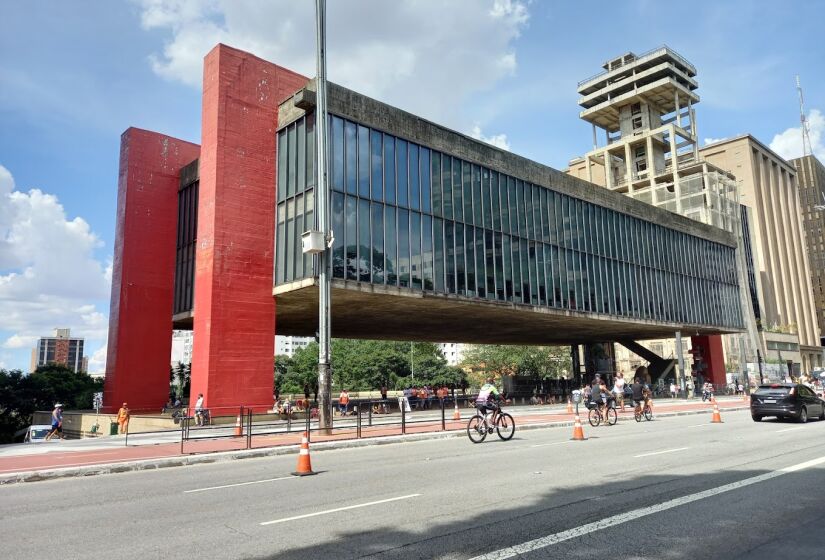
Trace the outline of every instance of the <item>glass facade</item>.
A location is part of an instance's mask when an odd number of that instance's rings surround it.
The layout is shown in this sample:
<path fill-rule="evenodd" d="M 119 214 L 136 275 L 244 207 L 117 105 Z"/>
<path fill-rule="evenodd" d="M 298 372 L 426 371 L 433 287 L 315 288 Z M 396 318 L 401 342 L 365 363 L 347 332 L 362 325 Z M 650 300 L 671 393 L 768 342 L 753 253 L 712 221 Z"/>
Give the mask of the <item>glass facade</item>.
<path fill-rule="evenodd" d="M 735 328 L 742 327 L 735 264 L 735 249 L 617 212 L 355 123 L 330 116 L 331 214 L 335 241 L 333 247 L 333 277 L 420 291 L 657 321 Z M 312 114 L 278 131 L 278 182 L 276 284 L 314 275 L 311 260 L 301 257 L 299 236 L 314 223 L 313 175 L 311 171 Z"/>

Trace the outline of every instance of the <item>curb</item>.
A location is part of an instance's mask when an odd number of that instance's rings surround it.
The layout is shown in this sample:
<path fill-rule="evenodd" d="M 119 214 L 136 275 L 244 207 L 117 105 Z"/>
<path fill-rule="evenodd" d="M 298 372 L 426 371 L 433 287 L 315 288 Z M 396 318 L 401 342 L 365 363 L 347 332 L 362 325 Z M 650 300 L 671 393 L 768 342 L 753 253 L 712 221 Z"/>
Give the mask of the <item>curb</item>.
<path fill-rule="evenodd" d="M 0 486 L 19 483 L 44 481 L 75 477 L 84 477 L 129 472 L 133 472 L 231 461 L 235 460 L 296 454 L 300 446 L 296 444 L 269 448 L 208 453 L 201 455 L 176 456 L 167 458 L 129 461 L 85 466 L 32 471 L 22 471 L 0 475 Z M 318 451 L 358 448 L 372 446 L 455 438 L 465 436 L 465 429 L 450 431 L 391 436 L 312 443 L 312 449 Z M 540 429 L 574 427 L 574 420 L 524 424 L 518 427 L 518 431 L 526 431 Z M 656 414 L 656 418 L 661 418 L 705 414 L 710 414 L 712 410 L 693 410 Z M 749 410 L 748 406 L 724 408 L 725 412 Z M 629 422 L 633 417 L 619 418 L 619 422 Z"/>

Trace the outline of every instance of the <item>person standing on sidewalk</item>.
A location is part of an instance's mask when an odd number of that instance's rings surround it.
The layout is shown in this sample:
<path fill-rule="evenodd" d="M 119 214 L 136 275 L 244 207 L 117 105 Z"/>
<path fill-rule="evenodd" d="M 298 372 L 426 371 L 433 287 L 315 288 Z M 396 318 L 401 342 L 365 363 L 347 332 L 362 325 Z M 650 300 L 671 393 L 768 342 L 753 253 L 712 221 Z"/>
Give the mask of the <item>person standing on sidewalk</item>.
<path fill-rule="evenodd" d="M 56 433 L 61 440 L 64 438 L 62 428 L 63 415 L 62 414 L 62 404 L 57 402 L 51 416 L 51 429 L 44 439 L 48 442 Z"/>
<path fill-rule="evenodd" d="M 338 403 L 339 407 L 339 412 L 341 416 L 346 416 L 348 412 L 348 408 L 349 396 L 347 390 L 343 389 L 340 394 Z"/>
<path fill-rule="evenodd" d="M 128 425 L 130 417 L 130 412 L 125 401 L 122 406 L 119 410 L 117 416 L 117 422 L 119 426 L 119 434 L 125 434 L 128 429 Z"/>
<path fill-rule="evenodd" d="M 621 406 L 621 410 L 624 411 L 624 399 L 625 381 L 624 376 L 622 371 L 617 376 L 615 381 L 613 390 L 617 403 Z"/>

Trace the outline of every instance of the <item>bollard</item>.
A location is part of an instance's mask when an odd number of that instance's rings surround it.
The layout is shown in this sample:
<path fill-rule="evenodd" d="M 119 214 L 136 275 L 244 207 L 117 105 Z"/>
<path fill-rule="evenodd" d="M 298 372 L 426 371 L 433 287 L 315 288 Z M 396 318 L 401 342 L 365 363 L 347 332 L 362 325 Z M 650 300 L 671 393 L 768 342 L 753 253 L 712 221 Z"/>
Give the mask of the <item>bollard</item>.
<path fill-rule="evenodd" d="M 371 400 L 369 401 L 368 402 L 368 426 L 372 427 L 372 419 L 373 401 Z"/>
<path fill-rule="evenodd" d="M 287 433 L 291 432 L 291 410 L 288 410 L 287 413 Z"/>
<path fill-rule="evenodd" d="M 446 431 L 445 407 L 444 401 L 443 397 L 441 400 L 440 398 L 441 404 L 441 419 L 442 431 Z"/>
<path fill-rule="evenodd" d="M 250 407 L 247 412 L 247 427 L 246 448 L 251 450 L 252 446 L 252 430 L 253 412 Z"/>
<path fill-rule="evenodd" d="M 128 446 L 129 425 L 129 424 L 128 420 L 125 424 L 126 424 L 125 439 L 125 446 Z"/>
<path fill-rule="evenodd" d="M 307 410 L 306 417 L 306 428 L 307 440 L 310 441 L 311 429 L 311 410 Z"/>
<path fill-rule="evenodd" d="M 180 418 L 181 430 L 181 456 L 184 452 L 184 434 L 185 422 L 186 418 L 184 417 Z"/>
<path fill-rule="evenodd" d="M 400 407 L 401 413 L 401 429 L 402 435 L 406 434 L 406 430 L 405 421 L 406 412 L 405 410 L 406 408 L 402 403 Z"/>
<path fill-rule="evenodd" d="M 362 437 L 361 432 L 361 412 L 360 407 L 356 407 L 357 413 L 356 427 L 357 429 L 357 439 L 359 439 Z"/>

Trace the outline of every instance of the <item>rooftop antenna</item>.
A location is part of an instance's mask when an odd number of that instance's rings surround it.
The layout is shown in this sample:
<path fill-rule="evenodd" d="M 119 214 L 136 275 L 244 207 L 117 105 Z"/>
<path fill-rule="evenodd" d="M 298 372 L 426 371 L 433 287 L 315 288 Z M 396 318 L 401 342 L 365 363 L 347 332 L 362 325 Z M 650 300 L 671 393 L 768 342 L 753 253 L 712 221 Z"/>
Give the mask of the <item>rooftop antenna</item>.
<path fill-rule="evenodd" d="M 803 142 L 803 155 L 808 156 L 812 154 L 809 126 L 804 110 L 804 102 L 802 89 L 799 76 L 797 74 L 796 79 L 796 85 L 799 97 L 800 111 L 800 119 Z"/>

